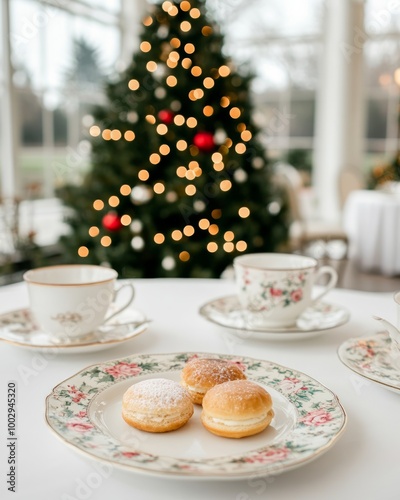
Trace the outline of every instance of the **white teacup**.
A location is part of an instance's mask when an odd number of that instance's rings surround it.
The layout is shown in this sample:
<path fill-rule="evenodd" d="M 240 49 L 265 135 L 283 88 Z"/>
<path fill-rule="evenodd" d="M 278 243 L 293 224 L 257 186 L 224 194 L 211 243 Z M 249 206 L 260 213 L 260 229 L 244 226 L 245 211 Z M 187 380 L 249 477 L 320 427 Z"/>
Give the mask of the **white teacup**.
<path fill-rule="evenodd" d="M 91 265 L 60 265 L 34 269 L 26 272 L 23 277 L 28 287 L 31 310 L 38 324 L 43 330 L 56 336 L 64 336 L 75 338 L 96 330 L 99 326 L 121 312 L 130 305 L 134 297 L 134 287 L 130 284 L 125 284 L 116 289 L 115 284 L 118 275 L 116 271 L 106 267 Z M 106 316 L 110 306 L 122 288 L 130 288 L 130 295 L 128 301 L 112 313 Z"/>
<path fill-rule="evenodd" d="M 243 255 L 234 259 L 234 266 L 238 298 L 246 314 L 246 320 L 255 325 L 279 328 L 293 325 L 306 308 L 318 301 L 332 288 L 336 285 L 338 276 L 335 270 L 330 265 L 317 268 L 318 264 L 316 260 L 312 258 L 298 255 L 275 253 L 260 253 Z M 312 298 L 312 288 L 323 274 L 329 275 L 329 280 L 323 291 L 316 296 Z"/>

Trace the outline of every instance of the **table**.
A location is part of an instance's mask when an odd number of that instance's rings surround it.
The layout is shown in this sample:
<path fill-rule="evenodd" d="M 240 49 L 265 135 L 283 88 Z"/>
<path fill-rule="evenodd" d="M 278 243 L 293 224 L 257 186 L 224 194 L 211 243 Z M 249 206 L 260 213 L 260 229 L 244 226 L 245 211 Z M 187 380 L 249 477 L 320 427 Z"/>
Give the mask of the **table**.
<path fill-rule="evenodd" d="M 396 193 L 391 193 L 379 191 L 357 190 L 349 194 L 343 213 L 343 225 L 349 239 L 349 258 L 355 261 L 363 271 L 377 271 L 385 275 L 392 276 L 400 274 L 400 195 Z"/>
<path fill-rule="evenodd" d="M 153 319 L 148 331 L 129 342 L 101 352 L 56 356 L 27 350 L 0 342 L 0 400 L 2 404 L 0 415 L 0 498 L 24 500 L 119 499 L 161 500 L 194 499 L 247 500 L 260 498 L 310 500 L 323 498 L 329 500 L 361 498 L 365 500 L 394 500 L 399 498 L 399 457 L 400 451 L 399 396 L 351 372 L 338 360 L 336 349 L 346 339 L 357 336 L 368 336 L 380 330 L 379 324 L 370 317 L 374 313 L 395 322 L 395 308 L 392 295 L 335 289 L 328 294 L 328 301 L 346 306 L 353 314 L 349 323 L 317 337 L 291 342 L 242 339 L 233 336 L 198 315 L 198 307 L 211 299 L 234 293 L 234 283 L 227 280 L 155 279 L 136 281 L 137 298 L 134 305 Z M 304 372 L 318 380 L 337 394 L 348 414 L 348 425 L 343 435 L 331 449 L 314 461 L 294 470 L 272 478 L 222 482 L 193 480 L 161 479 L 114 469 L 109 477 L 104 477 L 89 490 L 83 488 L 96 471 L 96 463 L 81 455 L 61 442 L 46 426 L 44 416 L 44 400 L 54 386 L 86 366 L 101 361 L 125 356 L 131 353 L 162 353 L 193 351 L 243 355 L 272 360 Z M 18 381 L 18 482 L 16 494 L 7 493 L 5 474 L 6 385 L 9 380 Z M 18 283 L 0 288 L 0 313 L 28 305 L 26 285 Z M 24 385 L 21 372 L 31 370 L 29 379 Z"/>

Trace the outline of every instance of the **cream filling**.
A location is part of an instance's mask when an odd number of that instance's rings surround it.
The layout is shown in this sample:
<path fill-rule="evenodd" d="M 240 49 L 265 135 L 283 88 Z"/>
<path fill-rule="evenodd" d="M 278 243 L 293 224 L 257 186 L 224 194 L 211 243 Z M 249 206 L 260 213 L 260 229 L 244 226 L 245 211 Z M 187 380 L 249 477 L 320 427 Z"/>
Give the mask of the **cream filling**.
<path fill-rule="evenodd" d="M 181 413 L 176 413 L 171 415 L 159 416 L 155 416 L 147 414 L 139 413 L 135 412 L 133 415 L 134 418 L 141 421 L 146 421 L 158 423 L 169 423 L 170 421 L 174 421 L 179 418 L 181 417 Z"/>
<path fill-rule="evenodd" d="M 220 418 L 209 417 L 209 420 L 217 424 L 221 424 L 230 427 L 237 427 L 253 425 L 260 423 L 266 419 L 269 414 L 270 413 L 268 413 L 258 417 L 249 419 L 241 420 L 219 419 Z"/>
<path fill-rule="evenodd" d="M 186 388 L 190 391 L 192 391 L 201 394 L 205 394 L 207 391 L 207 389 L 203 389 L 196 387 L 192 387 L 194 386 L 187 385 Z"/>

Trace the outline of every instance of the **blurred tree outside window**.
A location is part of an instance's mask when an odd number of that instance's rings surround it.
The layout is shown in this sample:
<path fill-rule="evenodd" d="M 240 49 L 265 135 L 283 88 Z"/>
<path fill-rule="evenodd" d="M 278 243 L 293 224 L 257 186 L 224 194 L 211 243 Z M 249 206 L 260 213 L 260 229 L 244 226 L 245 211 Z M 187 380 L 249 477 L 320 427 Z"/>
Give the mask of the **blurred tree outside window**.
<path fill-rule="evenodd" d="M 395 2 L 390 2 L 383 0 L 368 0 L 366 4 L 365 17 L 365 43 L 364 47 L 365 73 L 366 125 L 365 158 L 364 171 L 368 174 L 376 167 L 385 164 L 390 164 L 397 155 L 399 150 L 400 58 L 400 6 Z"/>
<path fill-rule="evenodd" d="M 18 133 L 18 176 L 20 192 L 23 198 L 34 196 L 40 198 L 54 196 L 54 189 L 72 178 L 78 181 L 83 171 L 87 168 L 90 154 L 86 141 L 91 109 L 104 100 L 103 85 L 107 76 L 115 72 L 120 52 L 120 37 L 119 18 L 122 0 L 103 2 L 91 0 L 83 11 L 80 1 L 45 3 L 38 0 L 13 0 L 10 5 L 12 63 L 14 71 L 13 80 L 15 91 Z"/>
<path fill-rule="evenodd" d="M 261 138 L 271 160 L 286 160 L 290 157 L 297 160 L 294 166 L 304 171 L 309 182 L 313 144 L 315 107 L 315 98 L 319 80 L 319 63 L 322 53 L 322 34 L 324 19 L 324 2 L 319 0 L 302 0 L 295 2 L 288 0 L 269 0 L 267 5 L 261 0 L 246 1 L 234 0 L 226 4 L 221 1 L 216 3 L 210 2 L 210 8 L 219 16 L 226 39 L 226 52 L 240 65 L 250 70 L 254 77 L 252 84 L 253 98 L 256 107 L 255 118 L 257 123 L 262 130 Z"/>

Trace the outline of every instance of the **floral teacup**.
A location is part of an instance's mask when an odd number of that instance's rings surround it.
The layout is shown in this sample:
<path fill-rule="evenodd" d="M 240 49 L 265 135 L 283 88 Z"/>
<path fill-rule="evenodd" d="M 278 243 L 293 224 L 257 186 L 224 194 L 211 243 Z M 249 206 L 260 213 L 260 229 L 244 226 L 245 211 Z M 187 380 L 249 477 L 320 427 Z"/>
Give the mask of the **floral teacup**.
<path fill-rule="evenodd" d="M 305 309 L 322 298 L 328 291 L 336 285 L 337 279 L 337 272 L 330 266 L 317 267 L 317 261 L 312 258 L 298 255 L 274 253 L 260 253 L 243 255 L 234 259 L 234 264 L 238 298 L 246 314 L 246 319 L 252 324 L 269 327 L 279 328 L 294 325 L 299 316 L 303 313 Z M 318 296 L 312 298 L 312 288 L 323 274 L 329 275 L 329 280 L 324 289 Z"/>

